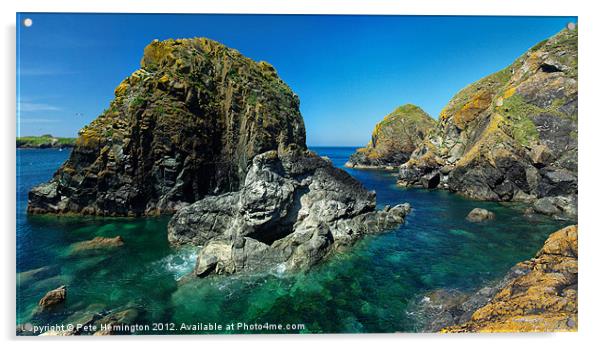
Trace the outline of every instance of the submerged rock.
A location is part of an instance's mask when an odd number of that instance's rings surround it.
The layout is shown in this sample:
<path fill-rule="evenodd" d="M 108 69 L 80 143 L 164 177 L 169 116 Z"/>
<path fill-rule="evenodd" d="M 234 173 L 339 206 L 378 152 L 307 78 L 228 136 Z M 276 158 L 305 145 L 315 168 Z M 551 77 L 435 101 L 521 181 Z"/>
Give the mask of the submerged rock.
<path fill-rule="evenodd" d="M 567 29 L 533 47 L 505 69 L 475 82 L 456 94 L 440 114 L 438 125 L 431 130 L 406 163 L 400 166 L 398 180 L 400 186 L 439 187 L 479 200 L 532 202 L 536 199 L 548 197 L 573 197 L 577 195 L 578 134 L 577 31 Z M 577 208 L 576 204 L 561 211 L 574 211 L 576 217 Z M 558 211 L 551 209 L 539 211 L 556 215 Z"/>
<path fill-rule="evenodd" d="M 113 238 L 103 237 L 96 237 L 91 240 L 84 241 L 76 243 L 72 245 L 72 253 L 79 253 L 96 250 L 103 250 L 110 249 L 118 247 L 123 246 L 124 242 L 120 236 L 117 236 Z"/>
<path fill-rule="evenodd" d="M 265 62 L 258 63 L 219 43 L 205 38 L 153 41 L 145 49 L 140 68 L 122 82 L 115 90 L 115 98 L 99 117 L 81 130 L 69 159 L 60 167 L 51 180 L 32 189 L 29 194 L 28 213 L 70 213 L 117 216 L 134 216 L 173 213 L 179 208 L 196 201 L 208 194 L 214 195 L 239 189 L 254 155 L 294 144 L 305 148 L 305 132 L 303 120 L 299 111 L 299 99 L 277 75 L 274 67 Z"/>
<path fill-rule="evenodd" d="M 358 149 L 349 159 L 345 166 L 355 168 L 379 168 L 392 169 L 406 162 L 412 153 L 423 140 L 428 131 L 436 124 L 435 120 L 420 108 L 411 104 L 407 104 L 397 108 L 376 125 L 370 141 L 366 147 Z"/>
<path fill-rule="evenodd" d="M 469 299 L 476 301 L 471 305 L 465 302 L 461 305 L 467 310 L 458 314 L 451 323 L 447 322 L 443 332 L 532 332 L 577 331 L 578 301 L 577 295 L 578 283 L 578 227 L 574 225 L 562 229 L 550 235 L 542 248 L 533 259 L 517 264 L 499 284 L 492 288 L 480 291 Z M 486 297 L 478 297 L 480 292 Z"/>
<path fill-rule="evenodd" d="M 487 220 L 491 220 L 495 218 L 495 214 L 494 213 L 482 208 L 475 208 L 467 215 L 466 219 L 472 222 L 482 222 Z"/>
<path fill-rule="evenodd" d="M 293 149 L 282 152 L 272 151 L 256 156 L 240 191 L 208 197 L 178 211 L 168 224 L 168 237 L 172 244 L 194 244 L 200 246 L 195 274 L 202 277 L 213 273 L 228 274 L 244 271 L 264 270 L 277 267 L 282 270 L 299 269 L 314 265 L 335 251 L 350 245 L 364 235 L 395 228 L 404 222 L 404 218 L 409 210 L 409 204 L 387 207 L 380 211 L 375 210 L 375 193 L 368 191 L 347 173 L 334 167 L 327 161 L 313 153 L 302 149 Z"/>
<path fill-rule="evenodd" d="M 46 295 L 39 301 L 38 306 L 39 306 L 38 310 L 41 312 L 47 311 L 65 302 L 67 294 L 66 286 L 64 285 L 57 288 L 46 293 Z"/>

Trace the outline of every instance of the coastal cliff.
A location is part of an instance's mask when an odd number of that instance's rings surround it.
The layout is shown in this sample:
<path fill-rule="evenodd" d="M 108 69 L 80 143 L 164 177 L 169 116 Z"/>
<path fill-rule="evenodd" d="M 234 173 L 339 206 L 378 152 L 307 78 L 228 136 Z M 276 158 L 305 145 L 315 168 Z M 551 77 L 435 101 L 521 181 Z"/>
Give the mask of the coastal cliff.
<path fill-rule="evenodd" d="M 397 108 L 376 125 L 372 134 L 371 140 L 366 147 L 358 149 L 349 159 L 345 166 L 353 168 L 392 168 L 397 167 L 409 160 L 411 154 L 422 141 L 430 129 L 435 126 L 436 122 L 425 112 L 420 108 L 411 104 L 407 104 Z"/>
<path fill-rule="evenodd" d="M 303 120 L 299 111 L 299 99 L 277 75 L 274 67 L 264 61 L 258 63 L 219 43 L 205 38 L 153 41 L 145 48 L 140 68 L 115 88 L 115 98 L 100 116 L 80 131 L 70 158 L 58 170 L 49 182 L 33 188 L 29 194 L 28 213 L 74 213 L 94 215 L 125 216 L 151 215 L 174 212 L 179 208 L 203 198 L 207 194 L 217 194 L 239 189 L 254 155 L 293 144 L 305 148 L 305 132 Z"/>
<path fill-rule="evenodd" d="M 536 45 L 503 70 L 484 78 L 460 91 L 441 112 L 438 124 L 415 150 L 408 161 L 400 167 L 398 181 L 399 185 L 449 189 L 474 199 L 498 201 L 520 201 L 532 203 L 534 211 L 562 218 L 576 219 L 577 215 L 577 200 L 578 144 L 577 139 L 578 105 L 577 30 L 566 29 Z"/>
<path fill-rule="evenodd" d="M 574 224 L 551 234 L 534 258 L 517 264 L 497 287 L 480 291 L 465 304 L 475 304 L 475 300 L 495 289 L 494 295 L 482 306 L 461 316 L 469 315 L 469 320 L 453 326 L 445 327 L 440 331 L 449 333 L 460 332 L 539 332 L 562 331 L 578 331 L 578 300 L 577 296 L 578 282 L 578 228 Z"/>

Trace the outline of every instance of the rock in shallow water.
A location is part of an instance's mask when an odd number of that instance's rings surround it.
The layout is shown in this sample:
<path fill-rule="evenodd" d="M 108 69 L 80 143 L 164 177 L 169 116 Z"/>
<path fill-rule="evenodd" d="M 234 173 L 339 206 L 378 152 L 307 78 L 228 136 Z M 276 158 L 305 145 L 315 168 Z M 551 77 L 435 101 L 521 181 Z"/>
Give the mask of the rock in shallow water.
<path fill-rule="evenodd" d="M 300 149 L 291 149 L 282 152 L 272 151 L 255 156 L 241 191 L 205 198 L 178 211 L 168 224 L 168 237 L 172 244 L 195 244 L 201 246 L 197 262 L 196 272 L 198 276 L 264 269 L 275 267 L 288 270 L 305 268 L 317 263 L 333 252 L 351 244 L 364 235 L 394 228 L 402 224 L 409 209 L 408 203 L 386 208 L 380 211 L 375 211 L 375 193 L 367 190 L 347 173 L 334 167 L 327 161 L 311 152 Z"/>
<path fill-rule="evenodd" d="M 40 312 L 47 311 L 53 308 L 62 303 L 66 300 L 67 291 L 66 286 L 63 285 L 56 289 L 49 291 L 38 303 Z"/>
<path fill-rule="evenodd" d="M 482 222 L 488 220 L 494 219 L 495 218 L 495 214 L 494 213 L 482 208 L 475 208 L 467 215 L 466 219 L 470 221 L 471 222 Z"/>
<path fill-rule="evenodd" d="M 76 243 L 72 245 L 73 250 L 71 252 L 75 254 L 97 250 L 104 250 L 111 249 L 123 246 L 124 242 L 120 236 L 117 236 L 113 238 L 103 237 L 96 237 L 91 240 L 84 241 Z"/>

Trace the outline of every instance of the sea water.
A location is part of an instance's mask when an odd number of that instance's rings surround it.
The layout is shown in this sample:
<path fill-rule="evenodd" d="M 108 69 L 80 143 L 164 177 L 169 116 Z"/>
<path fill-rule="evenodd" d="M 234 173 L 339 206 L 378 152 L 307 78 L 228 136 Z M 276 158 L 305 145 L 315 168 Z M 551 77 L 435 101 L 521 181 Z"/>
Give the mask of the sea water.
<path fill-rule="evenodd" d="M 68 158 L 70 152 L 51 149 L 18 149 L 17 156 L 17 324 L 52 325 L 76 322 L 88 315 L 136 309 L 138 315 L 134 323 L 144 330 L 136 333 L 296 333 L 421 331 L 423 324 L 419 308 L 411 306 L 430 292 L 441 289 L 470 292 L 501 278 L 515 263 L 532 257 L 551 233 L 569 223 L 538 216 L 535 221 L 522 215 L 525 206 L 476 201 L 441 190 L 404 189 L 395 185 L 395 172 L 345 169 L 369 189 L 376 191 L 378 207 L 408 202 L 413 206 L 405 224 L 398 229 L 364 238 L 352 248 L 305 272 L 291 273 L 281 264 L 264 273 L 252 275 L 216 276 L 200 279 L 188 276 L 194 268 L 196 253 L 195 247 L 174 248 L 167 243 L 166 227 L 169 217 L 149 218 L 113 218 L 30 216 L 26 214 L 27 193 L 35 185 L 49 180 L 58 167 Z M 61 285 L 67 285 L 67 299 L 65 305 L 46 317 L 34 316 L 38 302 L 44 293 Z M 125 243 L 122 247 L 91 254 L 73 254 L 73 244 L 97 237 L 121 236 Z M 331 159 L 334 165 L 341 168 L 355 148 L 314 147 L 314 151 Z M 469 223 L 464 217 L 475 207 L 485 208 L 497 214 L 495 220 L 483 223 Z"/>

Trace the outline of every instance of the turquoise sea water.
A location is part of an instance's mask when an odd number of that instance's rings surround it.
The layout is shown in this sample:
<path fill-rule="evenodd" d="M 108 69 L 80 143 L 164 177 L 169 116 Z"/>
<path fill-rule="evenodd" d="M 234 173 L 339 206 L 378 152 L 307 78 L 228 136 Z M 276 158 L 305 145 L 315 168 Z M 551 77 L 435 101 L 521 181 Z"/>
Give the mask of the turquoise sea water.
<path fill-rule="evenodd" d="M 470 291 L 502 277 L 513 264 L 533 256 L 551 232 L 568 224 L 539 216 L 535 222 L 522 216 L 522 206 L 474 201 L 447 192 L 398 188 L 393 173 L 371 170 L 346 170 L 370 189 L 376 190 L 378 205 L 409 202 L 413 208 L 405 225 L 397 230 L 365 238 L 347 252 L 339 254 L 307 272 L 293 273 L 274 271 L 258 275 L 215 276 L 204 279 L 189 279 L 185 277 L 194 268 L 195 248 L 170 248 L 166 236 L 166 225 L 169 218 L 119 219 L 31 216 L 26 215 L 27 193 L 32 186 L 48 180 L 68 155 L 69 151 L 20 149 L 17 155 L 17 323 L 52 324 L 68 323 L 85 314 L 134 308 L 139 311 L 136 324 L 165 323 L 162 331 L 143 331 L 139 333 L 291 333 L 420 331 L 422 325 L 419 311 L 409 306 L 431 291 L 442 288 Z M 123 247 L 99 254 L 72 254 L 72 244 L 99 236 L 111 237 L 120 235 L 125 242 Z M 66 305 L 50 317 L 32 316 L 38 301 L 46 292 L 64 284 L 69 289 Z M 226 330 L 225 326 L 233 322 L 251 324 L 304 324 L 303 330 L 263 331 L 241 328 Z M 314 148 L 318 153 L 329 157 L 335 166 L 342 167 L 354 148 Z M 496 219 L 488 223 L 470 223 L 464 218 L 473 207 L 483 207 L 496 213 Z M 222 331 L 180 330 L 181 324 L 195 325 L 200 323 L 224 325 Z M 44 267 L 37 275 L 30 271 Z"/>

